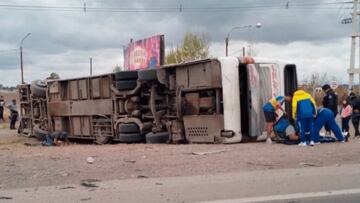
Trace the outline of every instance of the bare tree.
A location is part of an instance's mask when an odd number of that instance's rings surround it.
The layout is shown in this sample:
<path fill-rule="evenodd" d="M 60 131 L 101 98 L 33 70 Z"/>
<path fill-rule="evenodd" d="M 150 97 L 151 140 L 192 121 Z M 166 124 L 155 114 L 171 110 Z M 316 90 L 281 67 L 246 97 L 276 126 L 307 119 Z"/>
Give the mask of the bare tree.
<path fill-rule="evenodd" d="M 330 78 L 327 73 L 322 72 L 322 73 L 317 72 L 313 72 L 308 78 L 310 79 L 304 80 L 305 85 L 306 83 L 307 85 L 307 90 L 310 92 L 314 92 L 316 89 L 317 88 L 321 87 L 322 85 L 330 83 Z M 332 80 L 336 80 L 336 77 L 332 76 L 331 78 Z"/>

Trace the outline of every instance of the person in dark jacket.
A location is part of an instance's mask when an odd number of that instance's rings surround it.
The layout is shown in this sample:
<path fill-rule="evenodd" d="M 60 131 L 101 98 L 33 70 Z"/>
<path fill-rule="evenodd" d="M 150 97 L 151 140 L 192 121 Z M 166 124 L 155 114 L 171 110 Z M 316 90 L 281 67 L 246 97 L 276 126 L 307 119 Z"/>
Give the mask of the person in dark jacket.
<path fill-rule="evenodd" d="M 11 114 L 10 119 L 11 117 L 10 125 L 10 129 L 14 130 L 15 128 L 16 130 L 15 126 L 18 116 L 18 112 L 15 98 L 7 107 L 11 112 Z"/>
<path fill-rule="evenodd" d="M 335 118 L 333 114 L 333 111 L 327 108 L 319 108 L 318 110 L 317 117 L 314 123 L 313 130 L 313 134 L 315 138 L 315 142 L 319 142 L 320 137 L 319 133 L 322 127 L 327 124 L 335 135 L 335 136 L 339 142 L 344 142 L 344 137 L 340 129 L 335 120 Z"/>
<path fill-rule="evenodd" d="M 359 128 L 360 116 L 360 98 L 355 95 L 355 93 L 351 92 L 349 96 L 349 104 L 352 106 L 353 112 L 351 116 L 352 121 L 355 131 L 355 137 L 356 137 L 360 136 Z"/>
<path fill-rule="evenodd" d="M 338 96 L 332 88 L 327 84 L 326 84 L 322 86 L 322 89 L 325 93 L 326 94 L 323 99 L 323 107 L 329 109 L 333 112 L 334 117 L 336 117 L 338 113 Z M 330 135 L 331 134 L 330 130 L 332 129 L 330 127 L 327 123 L 325 126 L 326 133 Z"/>
<path fill-rule="evenodd" d="M 5 104 L 5 102 L 3 96 L 0 96 L 0 120 L 4 121 L 3 115 Z"/>

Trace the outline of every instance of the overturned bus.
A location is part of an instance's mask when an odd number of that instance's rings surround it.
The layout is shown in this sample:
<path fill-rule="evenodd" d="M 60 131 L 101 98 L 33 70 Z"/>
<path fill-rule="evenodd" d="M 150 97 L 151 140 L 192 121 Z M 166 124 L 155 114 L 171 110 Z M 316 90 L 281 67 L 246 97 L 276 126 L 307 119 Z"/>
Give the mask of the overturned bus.
<path fill-rule="evenodd" d="M 281 61 L 246 57 L 242 58 L 230 57 L 222 58 L 200 60 L 180 64 L 166 65 L 156 69 L 150 69 L 135 71 L 126 71 L 96 76 L 62 80 L 52 80 L 47 82 L 46 95 L 46 105 L 41 112 L 46 112 L 46 118 L 41 114 L 41 118 L 43 122 L 29 125 L 21 130 L 31 128 L 25 132 L 35 132 L 37 135 L 55 131 L 66 131 L 70 138 L 92 139 L 101 144 L 107 143 L 111 140 L 128 143 L 142 142 L 153 143 L 237 143 L 252 140 L 259 140 L 264 131 L 265 122 L 261 106 L 273 96 L 289 94 L 297 88 L 297 79 L 296 68 L 294 64 Z M 35 116 L 23 115 L 23 118 Z M 286 106 L 287 112 L 292 109 Z M 36 99 L 30 92 L 31 98 Z"/>

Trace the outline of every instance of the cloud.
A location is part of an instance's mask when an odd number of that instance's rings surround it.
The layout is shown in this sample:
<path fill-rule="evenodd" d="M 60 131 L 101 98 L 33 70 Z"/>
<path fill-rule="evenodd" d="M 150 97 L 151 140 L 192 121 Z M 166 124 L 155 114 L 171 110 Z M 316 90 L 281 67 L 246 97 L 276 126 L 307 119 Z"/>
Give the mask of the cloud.
<path fill-rule="evenodd" d="M 311 74 L 317 72 L 326 72 L 330 79 L 335 77 L 338 83 L 346 83 L 348 79 L 347 70 L 349 67 L 349 60 L 350 56 L 349 54 L 350 42 L 349 38 L 341 38 L 336 40 L 330 40 L 315 42 L 308 42 L 304 41 L 300 42 L 294 42 L 286 44 L 264 43 L 259 43 L 255 44 L 255 50 L 257 57 L 279 59 L 296 63 L 299 80 L 302 81 L 309 79 Z M 230 43 L 229 50 L 230 56 L 242 56 L 242 46 L 248 47 L 248 42 L 242 41 L 233 41 Z M 225 48 L 224 43 L 214 43 L 211 48 L 211 54 L 214 56 L 225 56 Z"/>
<path fill-rule="evenodd" d="M 213 43 L 212 54 L 218 56 L 222 56 L 224 52 L 224 38 L 232 27 L 253 24 L 261 22 L 263 26 L 259 29 L 237 30 L 231 34 L 230 53 L 242 48 L 233 45 L 242 41 L 256 41 L 259 55 L 278 58 L 279 57 L 297 61 L 306 68 L 311 67 L 323 71 L 330 69 L 335 74 L 338 69 L 333 65 L 322 67 L 329 59 L 337 66 L 347 62 L 349 43 L 342 39 L 350 34 L 350 25 L 339 25 L 339 14 L 348 13 L 346 9 L 324 9 L 311 7 L 304 9 L 243 9 L 227 11 L 190 11 L 185 8 L 192 8 L 263 5 L 285 5 L 285 1 L 243 0 L 229 0 L 221 2 L 214 0 L 200 0 L 196 1 L 184 0 L 154 0 L 150 1 L 142 0 L 86 0 L 87 7 L 120 8 L 180 8 L 180 3 L 184 8 L 183 12 L 86 12 L 44 11 L 27 11 L 4 9 L 0 9 L 0 50 L 9 49 L 18 49 L 20 41 L 28 32 L 32 33 L 30 37 L 24 41 L 24 61 L 25 77 L 27 81 L 46 76 L 51 72 L 57 72 L 64 77 L 82 76 L 88 74 L 89 58 L 94 57 L 94 73 L 102 73 L 111 71 L 116 64 L 122 65 L 122 46 L 127 44 L 131 38 L 140 39 L 157 34 L 164 34 L 167 48 L 175 46 L 179 43 L 186 32 L 208 33 Z M 0 53 L 0 73 L 10 77 L 2 78 L 0 82 L 6 85 L 15 85 L 19 80 L 19 52 L 5 54 Z M 31 4 L 24 0 L 12 0 L 9 4 L 43 5 L 58 6 L 83 6 L 83 1 L 63 0 L 65 1 L 34 0 Z M 337 53 L 342 49 L 340 60 L 327 51 L 332 50 Z M 299 0 L 291 0 L 296 3 L 303 2 Z"/>

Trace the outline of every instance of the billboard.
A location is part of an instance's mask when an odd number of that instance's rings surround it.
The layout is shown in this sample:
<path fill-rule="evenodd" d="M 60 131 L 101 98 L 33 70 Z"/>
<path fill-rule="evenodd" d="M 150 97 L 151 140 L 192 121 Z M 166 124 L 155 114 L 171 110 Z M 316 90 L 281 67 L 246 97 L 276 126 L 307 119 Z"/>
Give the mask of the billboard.
<path fill-rule="evenodd" d="M 164 64 L 164 35 L 156 35 L 158 36 L 153 36 L 145 39 L 129 43 L 129 44 L 124 50 L 124 66 L 125 70 L 134 70 L 152 68 L 158 67 Z"/>

